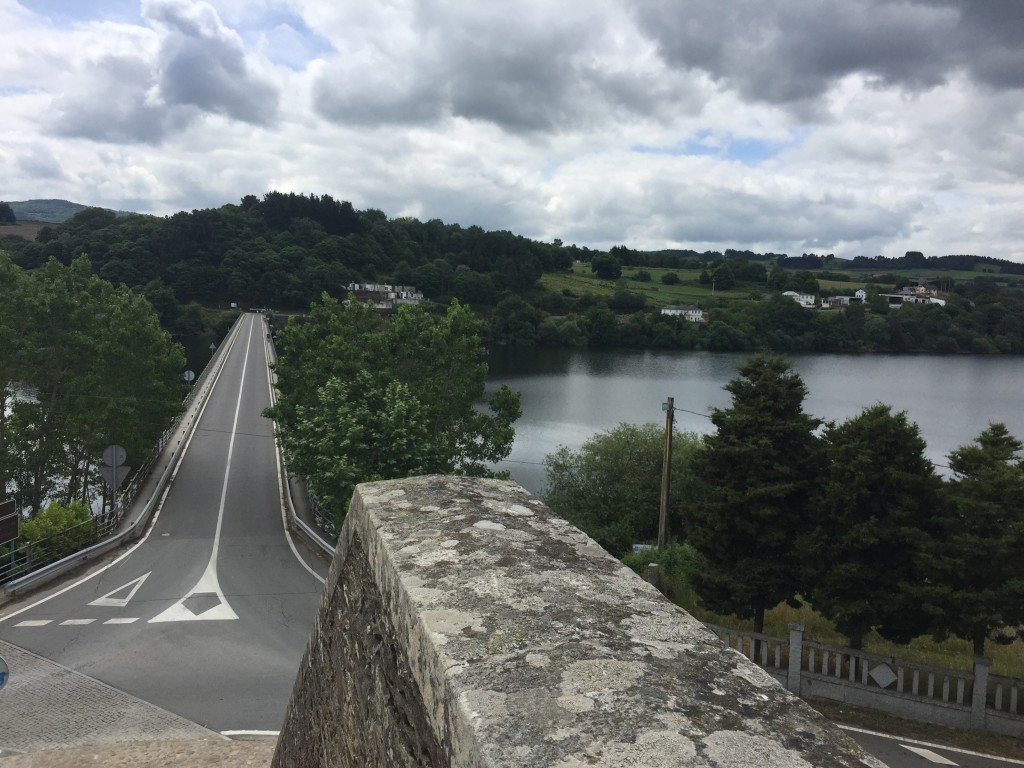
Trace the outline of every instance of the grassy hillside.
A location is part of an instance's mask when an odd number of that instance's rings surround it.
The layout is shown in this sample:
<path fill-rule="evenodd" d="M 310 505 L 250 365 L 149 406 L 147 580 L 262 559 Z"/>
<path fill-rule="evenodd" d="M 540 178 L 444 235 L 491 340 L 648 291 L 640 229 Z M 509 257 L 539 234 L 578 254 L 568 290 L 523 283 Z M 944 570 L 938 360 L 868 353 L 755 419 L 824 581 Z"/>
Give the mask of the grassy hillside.
<path fill-rule="evenodd" d="M 19 221 L 39 221 L 53 223 L 60 223 L 91 206 L 60 199 L 34 199 L 26 201 L 9 201 L 10 206 Z M 118 215 L 124 215 L 128 212 L 118 211 Z"/>
<path fill-rule="evenodd" d="M 65 221 L 88 206 L 64 200 L 48 199 L 49 200 L 37 199 L 28 201 L 12 202 L 8 203 L 19 221 L 31 220 L 58 223 Z"/>

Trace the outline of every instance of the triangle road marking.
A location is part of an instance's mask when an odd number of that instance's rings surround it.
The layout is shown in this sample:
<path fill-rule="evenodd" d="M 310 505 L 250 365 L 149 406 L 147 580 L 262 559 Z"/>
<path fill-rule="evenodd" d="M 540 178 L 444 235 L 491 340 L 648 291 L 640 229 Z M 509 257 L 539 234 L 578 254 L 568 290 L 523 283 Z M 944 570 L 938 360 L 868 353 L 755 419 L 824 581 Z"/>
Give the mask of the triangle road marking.
<path fill-rule="evenodd" d="M 150 571 L 135 579 L 115 589 L 103 596 L 89 603 L 90 606 L 125 607 L 145 581 L 152 571 Z M 119 597 L 113 597 L 118 593 L 124 592 L 130 588 L 126 595 Z"/>

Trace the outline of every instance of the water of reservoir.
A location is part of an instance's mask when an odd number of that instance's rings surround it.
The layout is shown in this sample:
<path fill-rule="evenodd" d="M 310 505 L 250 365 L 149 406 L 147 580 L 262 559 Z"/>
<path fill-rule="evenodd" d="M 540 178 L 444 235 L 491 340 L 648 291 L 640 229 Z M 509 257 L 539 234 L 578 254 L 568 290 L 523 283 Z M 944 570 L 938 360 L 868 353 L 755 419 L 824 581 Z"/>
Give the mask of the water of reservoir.
<path fill-rule="evenodd" d="M 489 359 L 491 389 L 503 383 L 522 393 L 523 415 L 516 424 L 516 440 L 511 455 L 497 467 L 509 471 L 512 478 L 534 493 L 541 494 L 545 485 L 544 457 L 562 445 L 576 449 L 594 434 L 623 423 L 665 422 L 661 406 L 668 395 L 674 397 L 679 428 L 706 434 L 714 427 L 704 415 L 713 407 L 729 407 L 730 396 L 722 387 L 733 377 L 747 354 L 613 350 L 496 350 Z M 928 447 L 927 454 L 942 473 L 948 452 L 972 440 L 991 422 L 1004 422 L 1014 436 L 1024 439 L 1021 385 L 1024 380 L 1024 357 L 998 356 L 797 355 L 789 358 L 808 388 L 805 411 L 824 420 L 841 421 L 860 413 L 864 408 L 880 401 L 905 412 L 917 424 Z"/>

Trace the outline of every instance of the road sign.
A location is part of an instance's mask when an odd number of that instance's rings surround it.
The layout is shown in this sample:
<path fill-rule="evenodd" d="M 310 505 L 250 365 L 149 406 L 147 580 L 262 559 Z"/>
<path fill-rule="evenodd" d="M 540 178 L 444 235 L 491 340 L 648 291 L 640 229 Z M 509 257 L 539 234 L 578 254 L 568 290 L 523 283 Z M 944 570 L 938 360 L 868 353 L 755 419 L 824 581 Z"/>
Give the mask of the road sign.
<path fill-rule="evenodd" d="M 100 474 L 107 486 L 116 492 L 132 469 L 130 465 L 123 465 L 116 467 L 102 466 L 98 468 Z"/>
<path fill-rule="evenodd" d="M 109 445 L 104 451 L 102 455 L 104 463 L 108 466 L 117 467 L 123 464 L 127 457 L 126 451 L 122 446 L 116 445 Z"/>
<path fill-rule="evenodd" d="M 20 515 L 18 515 L 16 508 L 16 504 L 14 500 L 11 500 L 0 503 L 0 545 L 18 538 L 19 534 Z"/>
<path fill-rule="evenodd" d="M 186 370 L 183 375 L 184 380 L 188 383 L 190 383 L 195 380 L 196 374 L 191 370 Z"/>
<path fill-rule="evenodd" d="M 9 677 L 9 668 L 7 664 L 4 659 L 0 656 L 0 690 L 4 687 Z"/>

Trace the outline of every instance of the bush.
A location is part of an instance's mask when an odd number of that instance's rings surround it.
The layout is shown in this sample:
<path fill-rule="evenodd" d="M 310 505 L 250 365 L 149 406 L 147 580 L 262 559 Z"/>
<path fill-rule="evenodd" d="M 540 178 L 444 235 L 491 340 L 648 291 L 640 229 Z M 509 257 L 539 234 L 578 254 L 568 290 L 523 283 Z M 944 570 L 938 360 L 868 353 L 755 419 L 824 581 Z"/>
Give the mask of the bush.
<path fill-rule="evenodd" d="M 74 501 L 68 506 L 52 503 L 32 518 L 21 522 L 18 546 L 32 545 L 32 562 L 52 561 L 90 545 L 95 541 L 95 532 L 89 508 L 84 502 Z"/>
<path fill-rule="evenodd" d="M 688 607 L 696 605 L 698 598 L 693 588 L 694 576 L 703 568 L 703 559 L 698 551 L 686 543 L 671 542 L 661 549 L 647 549 L 631 553 L 622 558 L 623 563 L 642 576 L 646 573 L 647 567 L 650 563 L 657 563 L 662 571 L 662 587 L 667 597 L 679 606 Z"/>
<path fill-rule="evenodd" d="M 674 272 L 667 272 L 662 275 L 660 279 L 663 284 L 668 285 L 675 285 L 680 283 L 680 278 L 678 274 Z"/>

